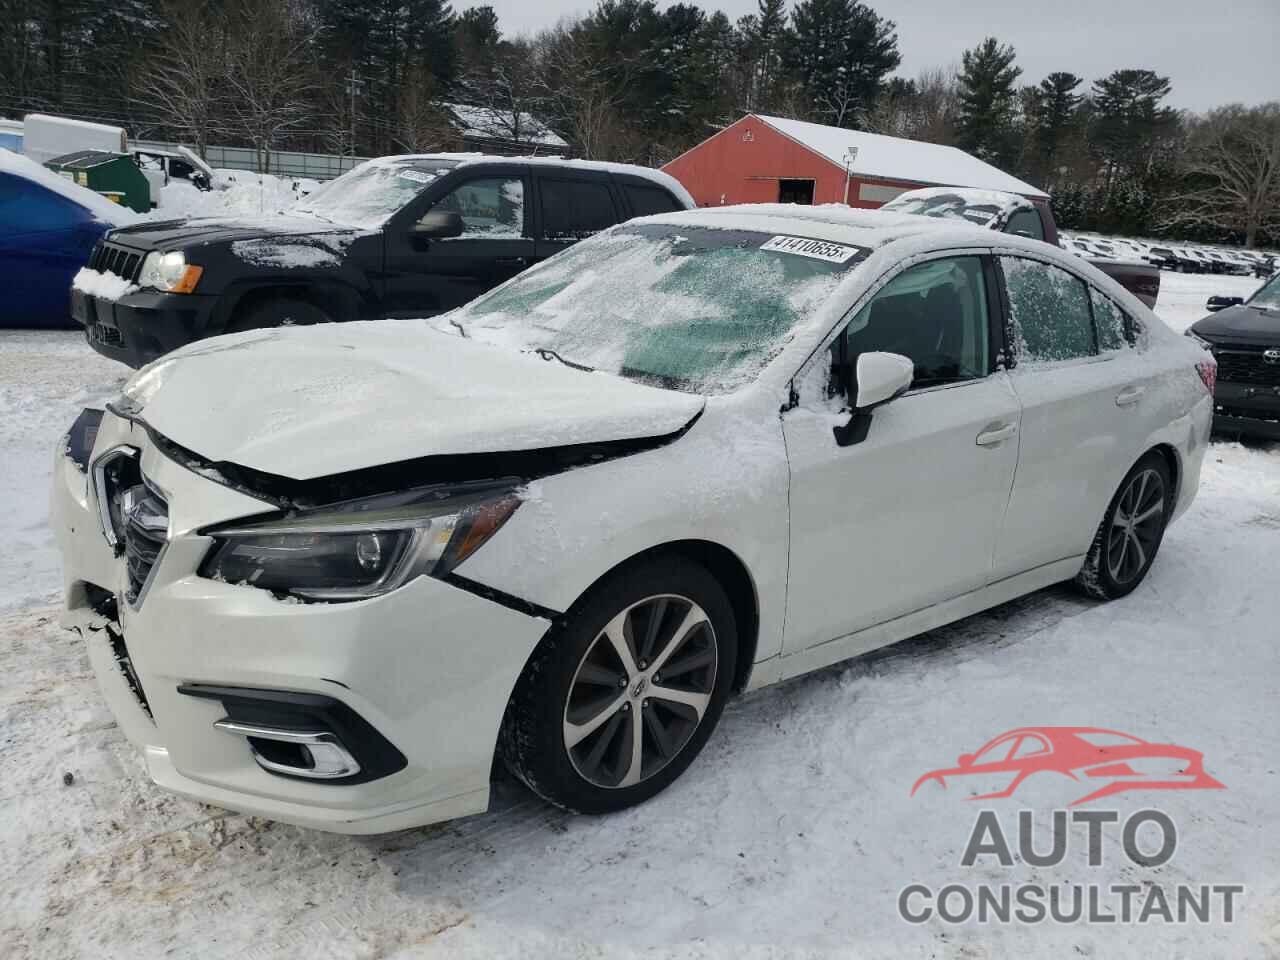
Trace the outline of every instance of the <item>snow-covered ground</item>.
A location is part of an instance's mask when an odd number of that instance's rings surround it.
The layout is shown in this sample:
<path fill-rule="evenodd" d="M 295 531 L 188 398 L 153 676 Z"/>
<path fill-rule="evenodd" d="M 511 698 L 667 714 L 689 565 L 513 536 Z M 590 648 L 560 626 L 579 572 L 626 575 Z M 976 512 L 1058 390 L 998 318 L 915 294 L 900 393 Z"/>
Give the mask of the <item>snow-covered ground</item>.
<path fill-rule="evenodd" d="M 126 370 L 90 352 L 77 334 L 2 331 L 0 337 L 1 534 L 7 546 L 0 556 L 0 877 L 0 957 L 50 957 L 611 957 L 1280 957 L 1280 444 L 1213 444 L 1194 508 L 1170 531 L 1148 581 L 1126 600 L 1099 606 L 1064 588 L 1050 589 L 896 647 L 736 701 L 697 764 L 666 793 L 640 808 L 605 818 L 574 817 L 548 807 L 509 782 L 498 785 L 493 812 L 461 822 L 370 839 L 333 836 L 254 819 L 169 796 L 153 786 L 98 695 L 80 639 L 56 628 L 57 561 L 44 520 L 52 448 L 81 405 L 117 390 Z M 908 796 L 916 778 L 1012 727 L 1091 724 L 1196 749 L 1225 790 L 1127 793 L 1093 806 L 1122 812 L 1156 806 L 1178 829 L 1177 853 L 1164 867 L 1136 868 L 1121 853 L 1118 830 L 1107 832 L 1101 867 L 1086 866 L 1083 823 L 1073 827 L 1068 855 L 1058 867 L 959 865 L 978 807 L 954 795 Z M 898 893 L 909 884 L 1023 883 L 1244 884 L 1236 922 L 1119 924 L 908 924 L 897 913 Z M 1246 280 L 1165 274 L 1161 313 L 1179 330 L 1194 319 L 1208 294 L 1248 292 Z M 1011 835 L 1020 800 L 989 801 Z"/>
<path fill-rule="evenodd" d="M 148 215 L 148 219 L 170 219 L 182 217 L 259 217 L 275 214 L 293 205 L 303 193 L 313 191 L 319 184 L 313 180 L 299 180 L 235 170 L 219 170 L 219 174 L 227 181 L 226 189 L 202 191 L 187 181 L 175 179 L 162 188 L 158 206 Z"/>

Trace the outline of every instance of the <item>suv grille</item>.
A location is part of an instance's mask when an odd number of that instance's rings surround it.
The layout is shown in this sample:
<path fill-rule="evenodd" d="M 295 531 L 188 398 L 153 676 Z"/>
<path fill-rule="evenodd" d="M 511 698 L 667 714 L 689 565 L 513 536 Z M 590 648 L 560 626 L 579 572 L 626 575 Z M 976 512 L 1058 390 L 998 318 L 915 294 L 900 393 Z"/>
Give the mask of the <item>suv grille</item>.
<path fill-rule="evenodd" d="M 149 487 L 141 484 L 125 491 L 122 501 L 123 513 L 126 519 L 124 541 L 129 587 L 125 597 L 129 603 L 136 604 L 166 542 L 168 522 L 167 504 Z"/>
<path fill-rule="evenodd" d="M 1218 373 L 1217 378 L 1220 382 L 1264 386 L 1280 386 L 1280 362 L 1270 362 L 1265 360 L 1263 348 L 1227 348 L 1215 347 L 1214 354 L 1218 364 Z"/>
<path fill-rule="evenodd" d="M 132 282 L 136 280 L 142 258 L 140 254 L 101 240 L 95 248 L 89 263 L 89 267 L 100 272 L 114 274 Z"/>

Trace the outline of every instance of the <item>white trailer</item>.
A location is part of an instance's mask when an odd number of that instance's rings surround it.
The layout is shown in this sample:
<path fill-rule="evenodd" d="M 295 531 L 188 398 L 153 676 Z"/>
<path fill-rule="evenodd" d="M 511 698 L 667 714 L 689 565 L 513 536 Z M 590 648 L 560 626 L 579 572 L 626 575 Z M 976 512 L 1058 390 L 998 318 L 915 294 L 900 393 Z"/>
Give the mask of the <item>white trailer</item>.
<path fill-rule="evenodd" d="M 103 150 L 115 153 L 128 153 L 128 142 L 125 130 L 120 127 L 40 114 L 29 114 L 24 117 L 23 128 L 23 151 L 27 157 L 42 165 L 52 159 L 80 150 Z"/>

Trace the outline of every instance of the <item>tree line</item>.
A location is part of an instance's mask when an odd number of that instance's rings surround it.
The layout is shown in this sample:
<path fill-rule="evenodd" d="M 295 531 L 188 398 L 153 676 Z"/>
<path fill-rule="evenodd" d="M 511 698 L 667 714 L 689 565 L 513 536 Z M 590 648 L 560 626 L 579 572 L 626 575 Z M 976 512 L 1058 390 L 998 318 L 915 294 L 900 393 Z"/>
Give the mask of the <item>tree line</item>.
<path fill-rule="evenodd" d="M 1280 105 L 1226 106 L 1199 117 L 1171 108 L 1169 79 L 1135 65 L 1092 80 L 1062 70 L 1028 83 L 1011 45 L 989 37 L 957 60 L 908 79 L 896 74 L 902 59 L 896 25 L 861 0 L 758 0 L 758 12 L 736 20 L 686 1 L 659 9 L 655 0 L 600 0 L 591 12 L 530 36 L 506 36 L 492 7 L 476 6 L 457 12 L 444 0 L 0 0 L 0 115 L 44 111 L 121 123 L 138 139 L 179 139 L 201 150 L 211 142 L 257 147 L 268 165 L 271 151 L 295 149 L 366 155 L 453 148 L 460 138 L 444 105 L 457 102 L 486 107 L 510 139 L 520 140 L 532 115 L 559 133 L 579 156 L 661 165 L 746 112 L 767 113 L 958 146 L 1050 192 L 1060 224 L 1069 228 L 1248 242 L 1280 241 Z"/>

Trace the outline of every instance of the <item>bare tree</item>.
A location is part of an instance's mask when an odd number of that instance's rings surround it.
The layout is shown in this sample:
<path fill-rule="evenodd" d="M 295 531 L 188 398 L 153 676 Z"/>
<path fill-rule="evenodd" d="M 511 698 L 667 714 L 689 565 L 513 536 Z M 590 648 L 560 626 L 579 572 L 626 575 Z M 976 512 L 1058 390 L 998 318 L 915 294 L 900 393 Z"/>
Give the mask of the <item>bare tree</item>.
<path fill-rule="evenodd" d="M 534 90 L 544 110 L 557 119 L 582 156 L 588 159 L 620 159 L 630 154 L 633 147 L 626 123 L 619 115 L 626 93 L 627 64 L 606 61 L 582 33 L 560 26 L 539 36 L 536 45 L 537 64 L 534 79 Z"/>
<path fill-rule="evenodd" d="M 496 47 L 488 61 L 474 67 L 464 76 L 463 85 L 467 98 L 480 112 L 485 130 L 494 136 L 518 142 L 535 139 L 546 130 L 535 118 L 545 97 L 538 84 L 537 71 L 531 46 L 526 41 L 504 42 Z"/>
<path fill-rule="evenodd" d="M 1244 233 L 1246 246 L 1256 246 L 1260 234 L 1280 231 L 1280 101 L 1249 108 L 1238 104 L 1219 108 L 1193 124 L 1182 170 L 1187 187 L 1166 199 L 1162 218 L 1163 226 L 1205 226 Z"/>
<path fill-rule="evenodd" d="M 219 10 L 210 5 L 191 5 L 178 0 L 169 0 L 161 6 L 161 17 L 167 24 L 166 29 L 156 34 L 156 53 L 142 68 L 138 78 L 136 103 L 162 117 L 181 139 L 192 144 L 201 157 L 205 157 L 210 136 L 222 132 L 221 124 L 226 88 L 227 61 L 225 19 Z"/>
<path fill-rule="evenodd" d="M 393 141 L 408 152 L 420 153 L 449 148 L 456 144 L 457 136 L 443 109 L 434 99 L 434 80 L 429 70 L 422 68 L 411 71 L 403 82 L 392 134 Z"/>
<path fill-rule="evenodd" d="M 861 118 L 862 124 L 868 131 L 917 140 L 950 145 L 955 141 L 955 124 L 960 109 L 955 65 L 949 68 L 924 69 L 912 82 L 891 82 Z"/>
<path fill-rule="evenodd" d="M 310 55 L 317 31 L 300 10 L 279 0 L 241 0 L 236 17 L 236 33 L 229 47 L 227 78 L 230 111 L 236 131 L 252 142 L 258 154 L 258 167 L 263 172 L 269 172 L 271 152 L 283 136 L 313 118 L 312 95 L 317 86 Z"/>

